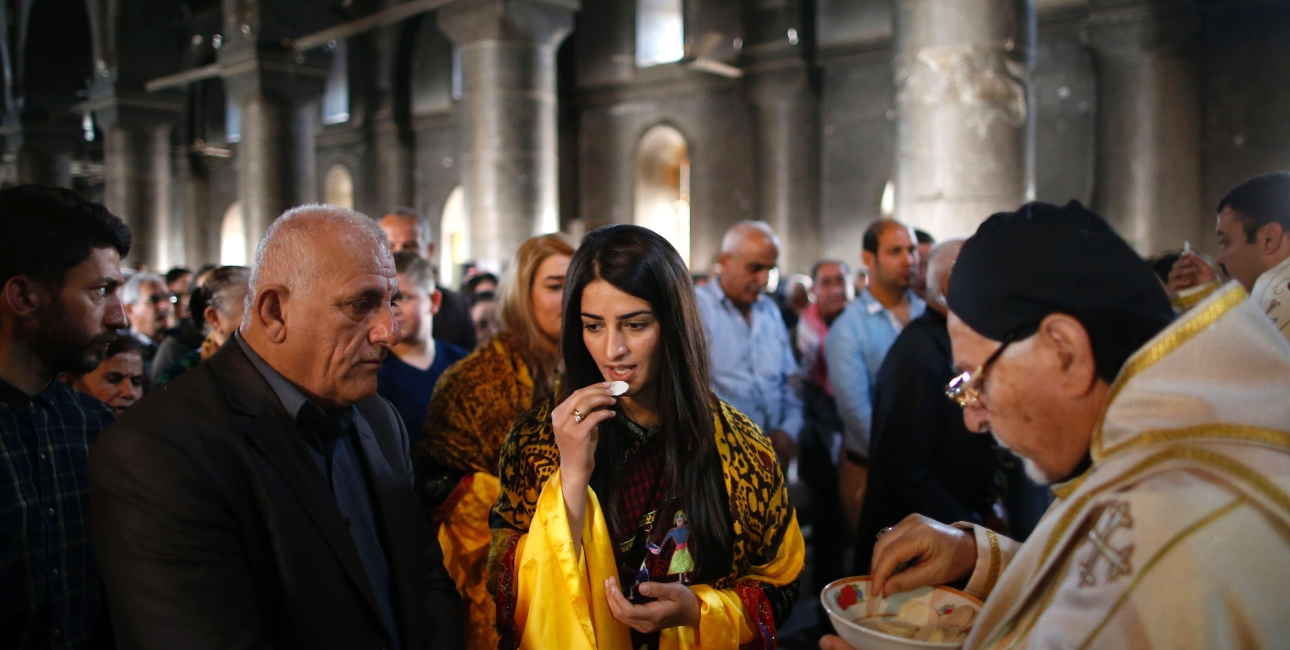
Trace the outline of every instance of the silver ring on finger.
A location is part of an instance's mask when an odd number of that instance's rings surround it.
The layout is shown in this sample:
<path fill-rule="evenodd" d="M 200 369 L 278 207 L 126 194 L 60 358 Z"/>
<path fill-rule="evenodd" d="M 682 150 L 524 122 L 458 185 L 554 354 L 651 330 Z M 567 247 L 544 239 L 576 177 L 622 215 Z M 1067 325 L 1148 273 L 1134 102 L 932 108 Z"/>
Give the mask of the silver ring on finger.
<path fill-rule="evenodd" d="M 585 416 L 575 409 L 573 412 L 573 418 L 576 424 L 582 422 Z"/>
<path fill-rule="evenodd" d="M 878 532 L 875 539 L 879 539 L 892 530 L 893 530 L 893 527 L 884 527 Z"/>

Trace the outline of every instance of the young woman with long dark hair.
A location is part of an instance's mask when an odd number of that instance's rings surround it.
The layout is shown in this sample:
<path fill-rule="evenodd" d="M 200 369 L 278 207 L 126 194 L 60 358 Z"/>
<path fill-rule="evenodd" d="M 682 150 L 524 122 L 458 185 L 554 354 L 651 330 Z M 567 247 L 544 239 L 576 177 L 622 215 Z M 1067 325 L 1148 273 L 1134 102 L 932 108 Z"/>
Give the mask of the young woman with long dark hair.
<path fill-rule="evenodd" d="M 776 627 L 790 612 L 803 559 L 803 542 L 770 441 L 748 420 L 709 390 L 706 343 L 689 273 L 674 248 L 656 233 L 636 226 L 616 225 L 589 232 L 570 263 L 565 290 L 561 342 L 565 373 L 560 394 L 517 419 L 502 448 L 500 462 L 501 495 L 492 511 L 493 545 L 491 563 L 503 647 L 612 649 L 708 647 L 773 647 Z M 610 382 L 625 382 L 627 392 L 612 396 Z"/>

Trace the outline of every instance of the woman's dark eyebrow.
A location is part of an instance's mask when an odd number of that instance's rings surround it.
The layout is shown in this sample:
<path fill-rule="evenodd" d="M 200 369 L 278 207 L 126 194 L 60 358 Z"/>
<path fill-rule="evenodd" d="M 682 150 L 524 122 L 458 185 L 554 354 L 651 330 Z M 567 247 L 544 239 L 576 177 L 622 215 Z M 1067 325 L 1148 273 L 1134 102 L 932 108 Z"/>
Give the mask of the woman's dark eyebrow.
<path fill-rule="evenodd" d="M 617 318 L 620 320 L 624 320 L 644 315 L 653 315 L 653 312 L 649 310 L 639 310 L 641 311 L 632 312 L 627 314 L 621 315 Z"/>
<path fill-rule="evenodd" d="M 597 320 L 603 320 L 605 319 L 601 316 L 585 312 L 582 312 L 581 315 L 582 317 L 589 318 Z"/>

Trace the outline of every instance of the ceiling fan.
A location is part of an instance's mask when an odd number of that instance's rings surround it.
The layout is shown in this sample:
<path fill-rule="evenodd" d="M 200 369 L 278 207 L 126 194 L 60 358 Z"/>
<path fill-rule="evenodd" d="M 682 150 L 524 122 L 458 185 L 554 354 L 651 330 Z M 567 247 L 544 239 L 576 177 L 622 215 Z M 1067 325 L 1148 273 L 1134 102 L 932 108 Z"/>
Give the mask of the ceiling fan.
<path fill-rule="evenodd" d="M 685 57 L 683 61 L 690 69 L 732 79 L 738 79 L 745 75 L 741 68 L 708 57 L 724 40 L 722 34 L 715 32 L 706 32 L 699 38 L 686 45 Z"/>

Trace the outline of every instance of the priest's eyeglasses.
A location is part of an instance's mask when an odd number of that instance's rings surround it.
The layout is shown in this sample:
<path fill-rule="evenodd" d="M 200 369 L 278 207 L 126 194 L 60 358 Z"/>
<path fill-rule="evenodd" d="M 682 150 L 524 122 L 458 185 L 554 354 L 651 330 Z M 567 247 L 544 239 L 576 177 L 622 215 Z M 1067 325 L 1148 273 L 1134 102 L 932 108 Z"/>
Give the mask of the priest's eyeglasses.
<path fill-rule="evenodd" d="M 945 392 L 946 396 L 963 408 L 978 404 L 983 389 L 990 369 L 1010 344 L 1018 338 L 1013 334 L 1008 334 L 998 349 L 980 366 L 974 370 L 964 372 L 953 379 L 946 385 Z"/>

